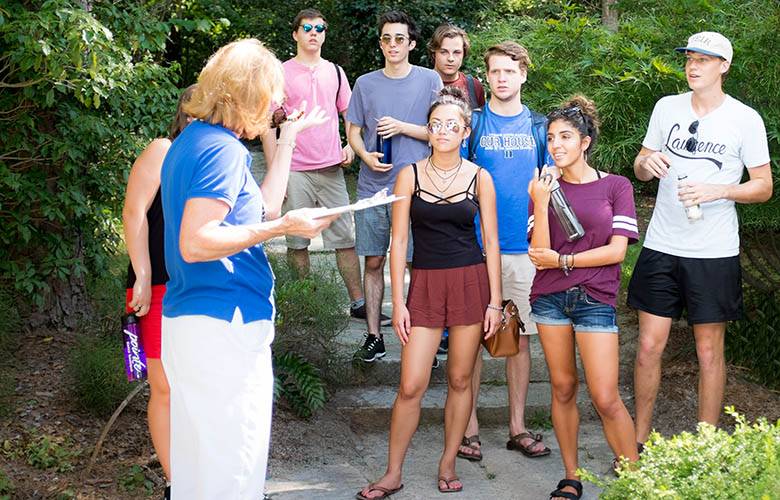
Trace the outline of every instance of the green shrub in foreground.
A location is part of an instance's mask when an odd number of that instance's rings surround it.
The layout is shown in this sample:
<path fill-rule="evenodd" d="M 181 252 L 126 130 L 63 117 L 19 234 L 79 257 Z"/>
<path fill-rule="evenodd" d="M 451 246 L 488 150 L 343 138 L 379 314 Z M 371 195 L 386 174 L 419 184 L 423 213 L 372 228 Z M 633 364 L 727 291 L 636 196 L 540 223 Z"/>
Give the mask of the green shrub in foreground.
<path fill-rule="evenodd" d="M 621 470 L 619 479 L 611 481 L 605 481 L 586 471 L 580 471 L 583 479 L 605 488 L 600 498 L 608 500 L 642 498 L 686 500 L 703 499 L 780 499 L 780 421 L 772 424 L 763 418 L 752 424 L 748 424 L 743 416 L 738 415 L 732 406 L 725 411 L 737 420 L 733 433 L 700 422 L 696 435 L 686 432 L 666 439 L 656 432 L 651 435 L 639 462 L 635 468 L 625 467 Z"/>
<path fill-rule="evenodd" d="M 117 338 L 109 335 L 85 334 L 78 338 L 69 359 L 69 370 L 73 383 L 73 390 L 78 406 L 94 414 L 101 416 L 109 416 L 129 393 L 133 385 L 127 382 L 123 362 L 121 341 Z"/>

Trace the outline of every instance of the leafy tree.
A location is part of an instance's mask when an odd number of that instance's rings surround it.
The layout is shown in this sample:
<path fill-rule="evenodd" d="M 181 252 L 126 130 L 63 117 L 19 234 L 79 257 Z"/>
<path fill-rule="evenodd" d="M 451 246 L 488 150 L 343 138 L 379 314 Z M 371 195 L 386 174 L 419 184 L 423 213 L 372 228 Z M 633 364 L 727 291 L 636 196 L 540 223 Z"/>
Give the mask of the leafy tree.
<path fill-rule="evenodd" d="M 119 240 L 118 221 L 128 166 L 151 137 L 161 135 L 176 103 L 177 64 L 163 66 L 158 62 L 165 45 L 169 25 L 150 16 L 141 3 L 97 1 L 87 5 L 66 0 L 29 1 L 9 1 L 0 11 L 0 117 L 2 134 L 0 162 L 0 269 L 19 291 L 34 301 L 40 312 L 36 319 L 72 326 L 87 306 L 83 288 L 85 273 L 103 273 L 107 254 L 114 250 Z"/>

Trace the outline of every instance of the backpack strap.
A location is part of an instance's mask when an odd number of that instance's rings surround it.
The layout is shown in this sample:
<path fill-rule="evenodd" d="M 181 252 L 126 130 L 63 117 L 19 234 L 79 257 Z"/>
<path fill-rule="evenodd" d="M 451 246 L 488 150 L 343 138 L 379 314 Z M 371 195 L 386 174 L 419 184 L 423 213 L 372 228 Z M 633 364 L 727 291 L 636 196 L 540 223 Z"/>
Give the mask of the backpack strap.
<path fill-rule="evenodd" d="M 340 94 L 340 91 L 342 83 L 342 77 L 341 73 L 342 69 L 341 68 L 337 63 L 333 62 L 336 71 L 338 84 L 337 88 L 336 97 L 336 101 L 338 101 L 338 98 Z M 338 113 L 338 106 L 336 106 L 337 110 Z"/>
<path fill-rule="evenodd" d="M 547 137 L 546 139 L 547 129 L 547 117 L 541 114 L 530 110 L 532 119 L 532 133 L 536 144 L 537 154 L 537 168 L 541 170 L 541 169 L 546 163 Z"/>
<path fill-rule="evenodd" d="M 475 161 L 476 149 L 478 143 L 478 139 L 481 134 L 483 126 L 483 109 L 481 108 L 473 109 L 471 123 L 471 133 L 469 138 L 468 151 L 468 160 Z"/>
<path fill-rule="evenodd" d="M 478 103 L 476 93 L 476 89 L 474 79 L 474 77 L 470 75 L 466 75 L 467 83 L 468 96 L 470 101 L 471 108 L 473 109 L 478 107 Z"/>

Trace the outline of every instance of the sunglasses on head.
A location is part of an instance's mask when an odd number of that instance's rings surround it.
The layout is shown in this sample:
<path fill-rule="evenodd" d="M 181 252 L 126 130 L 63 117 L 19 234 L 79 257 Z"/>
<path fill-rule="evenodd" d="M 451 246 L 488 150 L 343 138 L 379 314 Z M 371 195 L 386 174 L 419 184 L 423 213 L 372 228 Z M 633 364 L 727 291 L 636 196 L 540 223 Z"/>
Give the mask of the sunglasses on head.
<path fill-rule="evenodd" d="M 323 24 L 321 24 L 313 25 L 309 23 L 305 23 L 299 26 L 303 28 L 303 29 L 305 33 L 311 32 L 313 28 L 317 33 L 321 33 L 327 30 L 327 25 Z"/>
<path fill-rule="evenodd" d="M 382 44 L 388 45 L 394 41 L 396 45 L 400 45 L 404 44 L 408 37 L 404 35 L 396 34 L 398 35 L 392 35 L 386 34 L 379 37 Z"/>
<path fill-rule="evenodd" d="M 462 127 L 461 124 L 454 120 L 449 120 L 443 123 L 439 121 L 433 121 L 427 124 L 427 130 L 432 134 L 437 134 L 443 129 L 448 133 L 459 133 Z"/>
<path fill-rule="evenodd" d="M 699 122 L 700 121 L 696 120 L 689 125 L 688 131 L 693 135 L 685 142 L 684 148 L 690 153 L 695 153 L 698 143 L 697 135 L 698 130 Z"/>

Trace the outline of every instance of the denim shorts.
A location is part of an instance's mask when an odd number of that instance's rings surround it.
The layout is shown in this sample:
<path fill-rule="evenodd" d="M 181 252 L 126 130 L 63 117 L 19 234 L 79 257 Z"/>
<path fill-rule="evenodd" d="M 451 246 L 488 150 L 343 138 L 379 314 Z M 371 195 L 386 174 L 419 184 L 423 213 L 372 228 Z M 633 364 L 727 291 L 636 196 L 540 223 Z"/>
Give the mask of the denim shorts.
<path fill-rule="evenodd" d="M 589 332 L 618 333 L 618 328 L 616 322 L 616 312 L 615 307 L 598 301 L 586 293 L 583 287 L 577 286 L 562 292 L 539 296 L 531 305 L 531 320 L 540 325 L 572 325 L 575 332 Z"/>
<path fill-rule="evenodd" d="M 360 256 L 385 256 L 389 250 L 391 230 L 391 212 L 392 204 L 388 204 L 369 208 L 354 212 L 356 233 L 356 253 Z M 411 262 L 413 253 L 412 235 L 410 230 L 407 246 L 407 262 Z"/>

